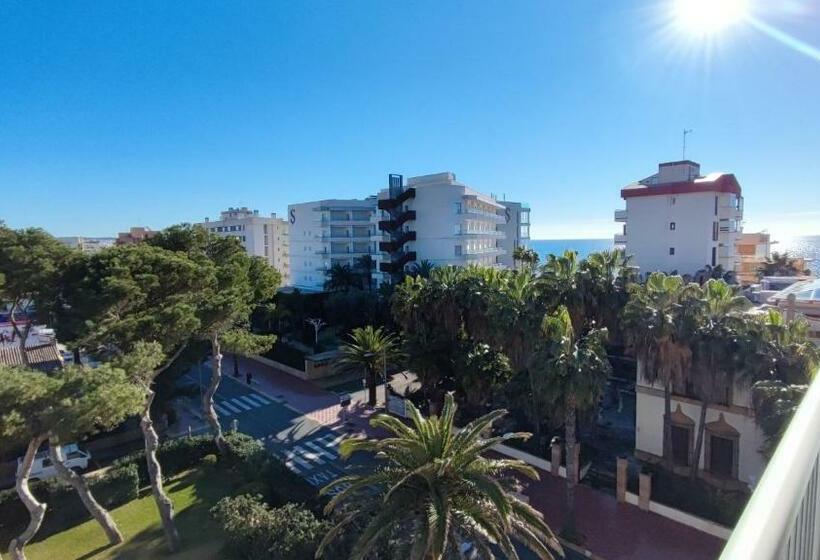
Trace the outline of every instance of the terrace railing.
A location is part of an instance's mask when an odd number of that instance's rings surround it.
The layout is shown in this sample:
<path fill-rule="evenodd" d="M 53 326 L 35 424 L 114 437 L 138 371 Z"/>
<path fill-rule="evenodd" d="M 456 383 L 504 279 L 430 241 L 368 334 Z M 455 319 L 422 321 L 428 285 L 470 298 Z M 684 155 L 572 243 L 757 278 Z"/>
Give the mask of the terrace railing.
<path fill-rule="evenodd" d="M 804 397 L 723 551 L 720 560 L 812 560 L 820 558 L 820 374 L 818 374 Z"/>

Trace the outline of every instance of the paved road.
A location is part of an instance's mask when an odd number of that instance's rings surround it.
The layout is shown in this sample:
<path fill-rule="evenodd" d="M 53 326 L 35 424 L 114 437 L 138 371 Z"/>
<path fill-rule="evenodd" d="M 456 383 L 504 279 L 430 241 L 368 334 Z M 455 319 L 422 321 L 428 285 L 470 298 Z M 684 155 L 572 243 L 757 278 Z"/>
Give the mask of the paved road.
<path fill-rule="evenodd" d="M 225 375 L 215 396 L 215 407 L 222 423 L 223 429 L 228 429 L 235 419 L 238 423 L 238 430 L 261 441 L 270 452 L 281 459 L 289 469 L 303 478 L 314 487 L 320 488 L 337 478 L 346 471 L 373 461 L 368 457 L 354 457 L 349 461 L 343 461 L 338 454 L 338 443 L 347 435 L 336 430 L 331 430 L 314 420 L 290 407 L 281 400 L 258 391 L 230 375 Z M 199 373 L 195 370 L 183 377 L 183 383 L 200 386 Z M 566 548 L 566 559 L 579 560 L 586 557 Z M 204 390 L 211 371 L 203 366 L 202 373 L 202 386 Z M 532 553 L 522 549 L 520 553 L 522 559 L 536 559 Z M 199 397 L 193 397 L 193 406 L 199 407 Z"/>

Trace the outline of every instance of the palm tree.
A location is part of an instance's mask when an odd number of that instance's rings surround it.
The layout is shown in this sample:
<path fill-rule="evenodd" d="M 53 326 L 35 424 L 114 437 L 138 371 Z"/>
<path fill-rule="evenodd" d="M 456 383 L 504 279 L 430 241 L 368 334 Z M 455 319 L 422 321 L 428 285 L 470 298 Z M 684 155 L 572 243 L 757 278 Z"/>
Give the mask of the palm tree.
<path fill-rule="evenodd" d="M 765 259 L 758 271 L 760 277 L 767 276 L 789 276 L 806 275 L 811 272 L 798 266 L 798 259 L 792 258 L 788 252 L 779 253 L 774 251 L 770 256 Z"/>
<path fill-rule="evenodd" d="M 380 327 L 367 326 L 362 328 L 356 328 L 351 332 L 348 342 L 340 346 L 341 356 L 336 365 L 335 371 L 339 373 L 358 372 L 364 370 L 366 382 L 369 393 L 368 401 L 371 406 L 375 406 L 377 401 L 376 391 L 379 366 L 384 368 L 396 362 L 399 357 L 397 340 L 393 335 L 386 332 Z"/>
<path fill-rule="evenodd" d="M 578 411 L 587 409 L 597 404 L 611 370 L 604 347 L 607 334 L 605 329 L 591 329 L 583 336 L 579 336 L 573 327 L 570 315 L 566 307 L 560 306 L 557 311 L 545 318 L 542 328 L 545 347 L 541 352 L 543 359 L 538 361 L 541 389 L 552 404 L 563 409 L 564 415 L 566 454 L 566 483 L 567 513 L 564 530 L 568 536 L 575 536 L 575 488 L 577 484 L 575 459 L 576 440 L 576 417 Z"/>
<path fill-rule="evenodd" d="M 582 285 L 580 264 L 577 257 L 577 252 L 566 250 L 562 256 L 549 255 L 548 259 L 541 269 L 540 281 L 547 300 L 556 307 L 562 305 L 568 310 L 574 330 L 580 333 L 584 330 L 588 321 L 585 305 L 588 299 L 588 294 L 584 292 L 588 286 Z"/>
<path fill-rule="evenodd" d="M 701 291 L 696 284 L 685 285 L 680 276 L 670 276 L 657 272 L 650 275 L 645 284 L 633 284 L 630 290 L 630 296 L 621 316 L 627 347 L 638 361 L 638 376 L 653 385 L 659 383 L 663 386 L 664 396 L 663 440 L 663 454 L 666 467 L 671 470 L 673 466 L 673 454 L 671 436 L 671 393 L 673 387 L 682 385 L 692 360 L 692 352 L 690 346 L 693 324 L 691 311 Z"/>
<path fill-rule="evenodd" d="M 355 264 L 355 271 L 361 278 L 361 286 L 368 291 L 372 291 L 372 274 L 375 262 L 370 254 L 364 255 L 356 259 Z"/>
<path fill-rule="evenodd" d="M 586 298 L 585 306 L 587 318 L 594 320 L 597 326 L 607 327 L 612 344 L 619 344 L 622 339 L 620 315 L 628 300 L 628 288 L 637 280 L 637 269 L 632 263 L 632 257 L 620 248 L 610 251 L 603 251 L 592 253 L 580 263 L 579 272 L 580 276 L 581 292 Z"/>
<path fill-rule="evenodd" d="M 735 371 L 742 369 L 741 343 L 741 333 L 742 323 L 740 313 L 750 307 L 751 303 L 723 280 L 709 279 L 703 287 L 700 320 L 694 345 L 693 367 L 691 371 L 692 384 L 701 402 L 700 417 L 697 436 L 690 463 L 690 479 L 694 480 L 698 475 L 698 469 L 705 430 L 706 412 L 710 403 L 721 401 L 731 394 L 731 389 L 736 379 Z"/>
<path fill-rule="evenodd" d="M 424 260 L 414 263 L 410 266 L 408 271 L 408 275 L 415 277 L 429 278 L 432 272 L 436 265 L 430 260 L 424 259 Z"/>
<path fill-rule="evenodd" d="M 324 284 L 325 290 L 334 291 L 347 290 L 352 287 L 356 287 L 361 285 L 360 277 L 349 264 L 334 263 L 326 273 L 327 277 Z"/>
<path fill-rule="evenodd" d="M 361 529 L 349 558 L 361 560 L 382 546 L 390 546 L 390 557 L 417 560 L 441 560 L 445 558 L 463 558 L 464 548 L 471 545 L 481 558 L 495 559 L 493 547 L 497 546 L 507 558 L 518 558 L 514 541 L 528 547 L 541 559 L 553 559 L 563 553 L 556 537 L 540 513 L 514 495 L 518 483 L 511 473 L 538 480 L 538 471 L 521 461 L 487 458 L 482 454 L 496 444 L 514 438 L 526 438 L 530 434 L 518 433 L 486 438 L 481 437 L 505 411 L 496 410 L 473 421 L 458 432 L 453 424 L 457 408 L 452 394 L 448 394 L 440 417 L 424 418 L 412 404 L 408 404 L 412 425 L 408 426 L 398 419 L 382 413 L 371 419 L 371 426 L 387 430 L 392 436 L 382 439 L 351 439 L 341 442 L 340 452 L 345 458 L 358 451 L 373 452 L 382 461 L 370 472 L 342 477 L 323 489 L 324 494 L 337 492 L 326 507 L 326 513 L 339 512 L 338 523 L 326 534 L 316 554 L 319 558 L 328 544 L 352 527 Z"/>
<path fill-rule="evenodd" d="M 513 251 L 513 260 L 516 264 L 516 269 L 519 269 L 519 262 L 522 268 L 532 270 L 536 268 L 539 262 L 540 258 L 538 254 L 535 250 L 522 245 L 517 245 Z"/>

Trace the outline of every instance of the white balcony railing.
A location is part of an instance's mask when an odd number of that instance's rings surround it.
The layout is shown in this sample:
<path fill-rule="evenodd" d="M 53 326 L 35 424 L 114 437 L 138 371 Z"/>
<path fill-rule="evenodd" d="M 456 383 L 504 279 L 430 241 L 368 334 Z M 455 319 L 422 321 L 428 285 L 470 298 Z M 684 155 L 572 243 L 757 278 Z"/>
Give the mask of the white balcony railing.
<path fill-rule="evenodd" d="M 721 560 L 812 560 L 820 557 L 820 374 L 813 382 L 794 416 L 722 553 Z"/>
<path fill-rule="evenodd" d="M 627 210 L 623 209 L 621 210 L 615 210 L 614 215 L 614 220 L 617 222 L 626 222 L 628 217 L 627 214 Z"/>
<path fill-rule="evenodd" d="M 626 234 L 615 234 L 614 237 L 614 243 L 618 245 L 625 245 L 627 242 L 627 238 Z"/>

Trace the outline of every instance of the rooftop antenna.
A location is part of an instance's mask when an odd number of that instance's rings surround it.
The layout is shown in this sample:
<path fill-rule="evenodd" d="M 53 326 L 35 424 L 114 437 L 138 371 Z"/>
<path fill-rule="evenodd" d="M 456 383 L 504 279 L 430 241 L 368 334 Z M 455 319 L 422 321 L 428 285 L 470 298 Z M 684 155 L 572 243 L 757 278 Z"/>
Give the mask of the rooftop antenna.
<path fill-rule="evenodd" d="M 686 160 L 686 138 L 687 134 L 693 133 L 693 129 L 683 129 L 683 133 L 682 152 L 682 160 Z"/>

